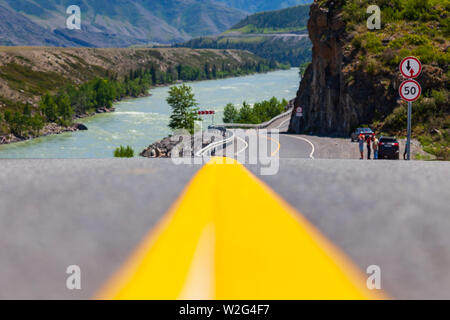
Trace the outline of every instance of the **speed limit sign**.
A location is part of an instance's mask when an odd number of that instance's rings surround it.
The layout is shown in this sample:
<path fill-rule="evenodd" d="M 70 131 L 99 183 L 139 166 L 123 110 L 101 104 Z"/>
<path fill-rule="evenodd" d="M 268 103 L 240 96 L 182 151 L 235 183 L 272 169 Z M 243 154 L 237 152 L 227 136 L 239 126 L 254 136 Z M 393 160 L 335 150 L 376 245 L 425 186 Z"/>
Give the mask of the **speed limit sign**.
<path fill-rule="evenodd" d="M 422 88 L 418 82 L 414 80 L 408 80 L 406 81 L 405 81 L 401 84 L 399 89 L 400 95 L 402 99 L 408 102 L 413 102 L 417 100 L 421 95 Z"/>

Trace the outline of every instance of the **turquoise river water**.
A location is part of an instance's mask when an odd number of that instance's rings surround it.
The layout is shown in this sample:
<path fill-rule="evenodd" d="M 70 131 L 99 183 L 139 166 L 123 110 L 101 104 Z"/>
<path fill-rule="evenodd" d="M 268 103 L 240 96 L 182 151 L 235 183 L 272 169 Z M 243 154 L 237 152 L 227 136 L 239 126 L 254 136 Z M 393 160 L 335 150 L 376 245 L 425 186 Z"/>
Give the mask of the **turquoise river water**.
<path fill-rule="evenodd" d="M 168 94 L 168 86 L 151 89 L 151 96 L 142 98 L 121 101 L 115 104 L 116 112 L 98 115 L 80 120 L 89 130 L 37 138 L 33 140 L 0 146 L 0 158 L 109 158 L 113 156 L 114 149 L 121 145 L 131 145 L 137 154 L 152 143 L 170 134 L 168 124 L 171 110 L 166 101 Z M 280 71 L 235 78 L 188 83 L 192 87 L 201 110 L 216 110 L 215 121 L 222 123 L 224 105 L 232 103 L 239 107 L 245 101 L 252 103 L 268 99 L 274 96 L 280 99 L 285 98 L 289 100 L 294 98 L 299 85 L 298 69 L 294 68 L 290 70 Z M 204 128 L 212 123 L 212 116 L 204 116 Z"/>

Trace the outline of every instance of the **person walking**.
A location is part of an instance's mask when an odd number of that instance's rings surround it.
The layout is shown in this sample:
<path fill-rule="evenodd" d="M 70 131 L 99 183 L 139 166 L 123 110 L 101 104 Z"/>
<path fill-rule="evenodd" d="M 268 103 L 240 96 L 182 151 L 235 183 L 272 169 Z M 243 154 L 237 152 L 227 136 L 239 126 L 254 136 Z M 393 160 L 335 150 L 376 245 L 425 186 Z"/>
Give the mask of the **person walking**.
<path fill-rule="evenodd" d="M 367 159 L 370 160 L 371 160 L 371 151 L 372 137 L 370 136 L 368 136 L 366 140 L 368 156 Z"/>
<path fill-rule="evenodd" d="M 359 144 L 359 148 L 360 154 L 361 155 L 360 160 L 363 160 L 364 158 L 364 136 L 361 134 L 360 133 L 358 140 Z"/>
<path fill-rule="evenodd" d="M 378 158 L 379 142 L 379 141 L 375 135 L 374 135 L 372 139 L 372 143 L 374 154 L 374 160 L 377 160 Z"/>

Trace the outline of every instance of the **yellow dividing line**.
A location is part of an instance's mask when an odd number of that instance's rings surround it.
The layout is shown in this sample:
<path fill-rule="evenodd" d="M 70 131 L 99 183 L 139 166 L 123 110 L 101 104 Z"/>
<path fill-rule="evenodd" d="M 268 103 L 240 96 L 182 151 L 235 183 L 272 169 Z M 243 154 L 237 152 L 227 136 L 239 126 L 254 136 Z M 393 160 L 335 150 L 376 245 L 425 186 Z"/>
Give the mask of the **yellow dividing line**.
<path fill-rule="evenodd" d="M 265 136 L 266 138 L 271 140 L 272 141 L 276 144 L 277 144 L 277 149 L 273 152 L 272 152 L 271 156 L 274 157 L 280 150 L 281 146 L 279 142 L 279 141 L 276 140 L 269 136 Z"/>
<path fill-rule="evenodd" d="M 384 297 L 365 288 L 366 279 L 342 252 L 334 246 L 304 218 L 244 167 L 230 158 L 213 158 L 210 163 L 200 170 L 162 222 L 142 243 L 129 260 L 98 295 L 98 299 L 149 299 L 153 300 L 172 299 L 217 299 L 222 300 L 263 299 L 375 299 Z"/>
<path fill-rule="evenodd" d="M 281 146 L 279 142 L 268 135 L 263 135 L 265 134 L 260 135 L 259 133 L 256 135 L 264 137 L 265 139 L 270 140 L 276 144 L 277 145 L 277 149 L 271 153 L 271 157 L 273 157 L 278 154 L 278 153 L 280 150 Z"/>

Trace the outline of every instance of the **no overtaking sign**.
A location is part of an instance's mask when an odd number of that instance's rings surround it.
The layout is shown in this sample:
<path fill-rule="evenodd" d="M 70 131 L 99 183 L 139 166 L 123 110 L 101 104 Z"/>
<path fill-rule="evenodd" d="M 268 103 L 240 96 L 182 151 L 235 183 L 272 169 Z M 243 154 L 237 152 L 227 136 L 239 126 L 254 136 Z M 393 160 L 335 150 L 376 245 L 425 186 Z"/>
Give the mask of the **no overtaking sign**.
<path fill-rule="evenodd" d="M 404 59 L 403 60 L 400 65 L 400 70 L 402 74 L 405 78 L 414 79 L 418 77 L 421 74 L 422 70 L 422 66 L 419 60 L 415 57 L 408 57 Z"/>

